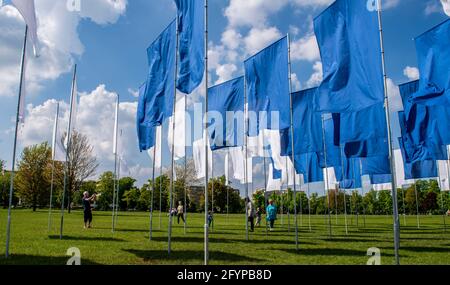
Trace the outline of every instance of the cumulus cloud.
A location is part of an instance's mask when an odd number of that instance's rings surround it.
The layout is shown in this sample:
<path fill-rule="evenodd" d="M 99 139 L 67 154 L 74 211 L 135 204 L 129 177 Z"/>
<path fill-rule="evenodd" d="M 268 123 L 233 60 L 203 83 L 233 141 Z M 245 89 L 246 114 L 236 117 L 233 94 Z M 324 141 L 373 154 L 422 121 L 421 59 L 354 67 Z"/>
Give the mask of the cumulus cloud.
<path fill-rule="evenodd" d="M 82 1 L 81 12 L 71 11 L 66 7 L 66 1 L 41 0 L 36 2 L 36 11 L 38 23 L 38 36 L 41 44 L 40 57 L 36 58 L 29 57 L 27 68 L 27 93 L 35 93 L 40 90 L 45 81 L 57 79 L 62 74 L 69 72 L 73 66 L 74 58 L 83 54 L 84 48 L 77 31 L 81 19 L 89 19 L 95 23 L 103 25 L 116 22 L 119 17 L 125 13 L 127 0 L 98 0 Z M 2 53 L 0 53 L 0 96 L 13 96 L 17 94 L 17 88 L 19 80 L 18 71 L 20 67 L 20 56 L 24 30 L 24 22 L 17 10 L 10 6 L 5 6 L 0 9 L 0 40 L 2 44 Z"/>
<path fill-rule="evenodd" d="M 275 27 L 270 27 L 268 28 L 252 28 L 247 36 L 244 40 L 245 44 L 245 48 L 248 54 L 253 54 L 264 48 L 273 42 L 283 37 L 279 30 Z"/>
<path fill-rule="evenodd" d="M 298 40 L 291 43 L 291 58 L 294 60 L 304 60 L 308 61 L 313 62 L 320 59 L 320 53 L 316 38 L 314 34 L 309 34 L 304 37 Z"/>
<path fill-rule="evenodd" d="M 322 63 L 321 61 L 318 61 L 314 63 L 313 68 L 313 72 L 311 76 L 308 80 L 306 84 L 308 88 L 311 88 L 317 86 L 322 82 L 323 78 L 323 74 Z"/>
<path fill-rule="evenodd" d="M 411 81 L 419 79 L 420 76 L 418 68 L 414 67 L 407 66 L 403 71 L 404 76 L 405 76 Z"/>
<path fill-rule="evenodd" d="M 97 176 L 103 172 L 113 169 L 114 157 L 113 153 L 114 119 L 116 100 L 117 96 L 115 92 L 108 91 L 105 85 L 99 85 L 96 89 L 90 92 L 85 92 L 79 93 L 79 100 L 76 123 L 76 130 L 88 137 L 90 143 L 94 148 L 94 152 L 100 162 L 100 166 Z M 137 147 L 137 140 L 135 128 L 135 121 L 137 106 L 137 102 L 121 102 L 119 110 L 119 130 L 123 131 L 119 143 L 119 153 L 123 156 L 133 175 L 141 181 L 147 180 L 148 176 L 144 177 L 142 173 L 147 173 L 140 170 L 141 159 L 143 154 L 140 154 Z M 47 141 L 51 143 L 54 119 L 56 110 L 57 100 L 51 99 L 37 106 L 27 105 L 27 115 L 25 123 L 20 133 L 20 141 L 23 147 Z M 65 102 L 60 102 L 60 118 L 59 125 L 60 133 L 65 133 L 69 117 L 69 105 Z"/>

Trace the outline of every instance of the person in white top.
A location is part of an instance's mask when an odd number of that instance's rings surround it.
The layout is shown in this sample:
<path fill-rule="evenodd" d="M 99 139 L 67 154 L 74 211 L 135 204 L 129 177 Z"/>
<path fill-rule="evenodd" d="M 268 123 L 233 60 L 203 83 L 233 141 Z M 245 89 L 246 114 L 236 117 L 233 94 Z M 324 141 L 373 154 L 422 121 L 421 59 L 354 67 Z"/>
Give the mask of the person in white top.
<path fill-rule="evenodd" d="M 246 198 L 247 210 L 248 221 L 250 224 L 251 228 L 251 232 L 255 231 L 254 230 L 254 224 L 255 210 L 253 204 L 249 198 L 248 197 Z"/>
<path fill-rule="evenodd" d="M 183 223 L 185 223 L 184 214 L 184 206 L 183 206 L 181 201 L 179 201 L 179 204 L 177 210 L 178 224 L 180 224 L 180 217 L 183 221 Z"/>

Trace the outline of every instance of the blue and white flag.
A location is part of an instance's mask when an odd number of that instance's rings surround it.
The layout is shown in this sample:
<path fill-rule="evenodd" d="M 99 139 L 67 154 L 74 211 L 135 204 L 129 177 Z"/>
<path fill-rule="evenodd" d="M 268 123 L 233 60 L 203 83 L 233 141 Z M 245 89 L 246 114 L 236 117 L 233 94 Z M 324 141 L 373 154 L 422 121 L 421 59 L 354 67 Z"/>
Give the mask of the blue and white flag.
<path fill-rule="evenodd" d="M 343 189 L 357 189 L 362 188 L 362 180 L 360 159 L 358 158 L 345 158 L 344 156 L 343 161 L 343 180 L 340 181 L 340 188 Z"/>
<path fill-rule="evenodd" d="M 405 155 L 405 150 L 403 147 L 403 143 L 401 142 L 402 138 L 399 138 L 400 144 L 400 149 L 402 153 L 404 167 L 405 179 L 416 179 L 431 178 L 438 177 L 437 164 L 436 160 L 425 160 L 417 161 L 410 163 L 407 162 Z"/>
<path fill-rule="evenodd" d="M 208 118 L 210 122 L 208 122 L 208 134 L 209 134 L 212 151 L 224 148 L 242 146 L 244 145 L 244 77 L 240 77 L 209 88 L 208 93 Z"/>
<path fill-rule="evenodd" d="M 262 119 L 259 115 L 255 125 L 253 121 L 250 121 L 249 136 L 256 136 L 260 130 L 267 129 L 285 129 L 290 127 L 290 97 L 288 60 L 288 46 L 287 37 L 284 37 L 245 61 L 245 71 L 246 89 L 248 100 L 248 111 L 260 115 L 262 111 L 265 115 Z"/>
<path fill-rule="evenodd" d="M 201 84 L 205 70 L 205 49 L 204 45 L 205 37 L 204 33 L 205 29 L 205 9 L 203 0 L 175 0 L 178 11 L 179 53 L 179 67 L 177 79 L 177 89 L 186 94 L 191 94 L 193 90 L 197 88 Z"/>
<path fill-rule="evenodd" d="M 321 112 L 338 113 L 359 111 L 373 105 L 384 101 L 384 89 L 378 16 L 376 9 L 368 8 L 367 1 L 357 0 L 337 0 L 314 20 L 314 28 L 320 51 L 323 69 L 323 81 L 318 91 L 315 102 L 315 109 Z"/>

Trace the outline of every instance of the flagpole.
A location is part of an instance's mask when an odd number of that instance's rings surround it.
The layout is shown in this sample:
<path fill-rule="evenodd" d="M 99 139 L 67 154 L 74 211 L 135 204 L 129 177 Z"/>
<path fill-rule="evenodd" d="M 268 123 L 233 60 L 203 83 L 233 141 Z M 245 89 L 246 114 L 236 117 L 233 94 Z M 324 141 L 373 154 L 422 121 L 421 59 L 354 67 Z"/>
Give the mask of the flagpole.
<path fill-rule="evenodd" d="M 328 173 L 327 156 L 327 150 L 325 138 L 324 118 L 324 115 L 321 115 L 322 123 L 323 147 L 324 149 L 325 171 L 326 173 L 326 183 L 325 187 L 327 188 L 326 191 L 327 200 L 328 208 L 328 219 L 329 235 L 330 239 L 332 237 L 331 220 L 330 206 L 329 189 L 329 177 Z"/>
<path fill-rule="evenodd" d="M 344 213 L 345 227 L 346 235 L 348 235 L 348 229 L 347 212 L 346 195 L 346 189 L 343 189 L 344 201 Z M 343 158 L 345 154 L 344 153 L 341 144 L 339 147 L 341 155 L 341 166 L 342 180 L 344 180 L 344 167 Z M 340 189 L 340 186 L 339 187 Z"/>
<path fill-rule="evenodd" d="M 336 225 L 338 225 L 338 187 L 335 183 L 335 207 L 336 211 L 335 215 L 336 219 Z"/>
<path fill-rule="evenodd" d="M 73 101 L 73 96 L 77 96 L 77 94 L 73 94 L 75 91 L 75 83 L 77 71 L 77 66 L 75 63 L 72 84 L 72 90 L 70 100 L 71 100 L 70 105 L 69 119 L 68 126 L 68 130 L 66 135 L 67 137 L 66 156 L 65 163 L 64 180 L 64 184 L 61 203 L 61 210 L 60 233 L 60 238 L 61 240 L 63 236 L 64 216 L 64 204 L 67 185 L 67 177 L 69 165 L 69 153 L 71 150 L 71 127 L 72 119 L 73 113 L 72 115 Z"/>
<path fill-rule="evenodd" d="M 118 113 L 119 95 L 117 94 L 116 108 L 114 132 L 114 160 L 115 158 L 114 167 L 114 172 L 113 193 L 112 214 L 112 233 L 116 232 L 115 231 L 115 207 L 117 207 L 116 202 L 116 196 L 117 166 L 117 154 L 118 148 L 117 150 L 118 142 Z"/>
<path fill-rule="evenodd" d="M 163 177 L 162 160 L 162 144 L 161 140 L 158 142 L 155 143 L 159 143 L 160 153 L 161 164 L 160 169 L 160 173 L 159 194 L 159 230 L 161 230 L 162 224 L 162 181 Z M 163 124 L 161 124 L 161 136 L 162 138 L 163 130 Z"/>
<path fill-rule="evenodd" d="M 393 148 L 391 138 L 390 116 L 388 92 L 387 89 L 387 78 L 385 61 L 385 57 L 383 37 L 382 19 L 381 15 L 382 9 L 381 0 L 378 0 L 378 18 L 379 26 L 380 42 L 384 85 L 385 109 L 387 124 L 388 137 L 389 151 L 389 155 L 391 167 L 392 177 L 392 197 L 393 204 L 394 240 L 395 262 L 398 266 L 400 263 L 399 251 L 400 243 L 400 230 L 398 209 L 397 198 L 396 183 L 395 170 L 395 165 L 393 159 Z"/>
<path fill-rule="evenodd" d="M 205 147 L 205 214 L 204 237 L 204 265 L 208 265 L 209 259 L 209 243 L 208 208 L 208 170 L 209 166 L 208 161 L 208 146 L 206 133 L 204 139 Z M 204 21 L 205 21 L 204 26 L 205 29 L 204 34 L 205 35 L 204 42 L 205 66 L 205 113 L 204 131 L 206 132 L 207 128 L 208 120 L 208 0 L 204 0 L 204 14 L 205 12 Z"/>
<path fill-rule="evenodd" d="M 211 200 L 211 211 L 213 218 L 214 216 L 214 183 L 215 185 L 214 176 L 214 168 L 212 168 L 211 171 L 211 182 L 212 187 Z M 214 166 L 214 152 L 212 152 L 211 161 L 212 166 Z M 212 229 L 214 229 L 214 221 L 213 219 L 212 225 Z"/>
<path fill-rule="evenodd" d="M 414 181 L 414 186 L 416 207 L 416 214 L 417 228 L 420 229 L 420 224 L 419 211 L 418 194 L 417 187 L 417 183 L 416 185 L 417 181 L 415 179 Z"/>
<path fill-rule="evenodd" d="M 407 223 L 406 222 L 406 214 L 405 199 L 405 190 L 403 186 L 402 188 L 402 194 L 403 210 L 403 215 L 404 225 L 405 227 Z"/>
<path fill-rule="evenodd" d="M 364 187 L 362 183 L 362 161 L 363 160 L 359 159 L 360 172 L 361 180 L 362 196 L 363 211 L 363 215 L 364 229 L 366 226 L 366 208 L 364 202 L 364 195 L 365 197 Z M 356 181 L 355 182 L 356 184 Z"/>
<path fill-rule="evenodd" d="M 298 229 L 297 212 L 297 208 L 296 199 L 295 199 L 297 191 L 296 186 L 295 163 L 295 145 L 294 141 L 295 135 L 294 137 L 293 114 L 293 98 L 292 94 L 291 65 L 291 56 L 290 37 L 288 33 L 287 35 L 288 53 L 288 67 L 289 71 L 288 75 L 289 85 L 290 107 L 290 117 L 292 144 L 292 161 L 294 169 L 293 184 L 294 203 L 294 207 L 295 235 L 295 240 L 296 250 L 300 249 L 299 248 L 299 238 Z"/>
<path fill-rule="evenodd" d="M 266 154 L 264 150 L 263 164 L 264 163 L 264 198 L 264 211 L 266 211 L 267 207 L 267 201 L 266 197 L 267 189 L 267 177 L 266 160 Z M 267 219 L 265 219 L 266 237 L 268 234 L 268 228 Z M 261 214 L 262 216 L 262 213 Z"/>
<path fill-rule="evenodd" d="M 356 220 L 356 224 L 358 231 L 359 229 L 359 213 L 358 194 L 359 194 L 356 188 L 356 187 L 355 188 L 351 190 L 354 190 L 351 192 L 355 193 L 355 204 Z M 354 160 L 352 159 L 350 160 L 352 172 L 352 178 L 355 186 L 356 186 L 356 181 L 356 177 L 354 169 Z"/>
<path fill-rule="evenodd" d="M 172 224 L 173 219 L 172 215 L 173 201 L 174 179 L 174 157 L 175 147 L 174 143 L 175 131 L 176 113 L 177 91 L 178 62 L 179 37 L 178 17 L 176 19 L 176 47 L 175 58 L 174 81 L 174 86 L 172 118 L 172 126 L 168 126 L 172 129 L 171 162 L 171 173 L 170 182 L 169 205 L 169 214 L 168 237 L 168 253 L 170 257 L 171 251 L 171 246 Z"/>
<path fill-rule="evenodd" d="M 54 180 L 54 170 L 55 166 L 56 140 L 58 139 L 57 135 L 59 114 L 59 103 L 58 101 L 55 119 L 55 126 L 53 142 L 52 157 L 52 168 L 51 177 L 50 198 L 49 212 L 48 221 L 48 231 L 52 230 L 51 229 L 51 225 L 52 205 L 53 196 Z"/>
<path fill-rule="evenodd" d="M 245 147 L 244 170 L 245 193 L 245 226 L 246 232 L 245 236 L 247 241 L 249 240 L 248 225 L 248 202 L 249 204 L 248 197 L 248 142 L 249 124 L 248 120 L 249 114 L 248 115 L 249 110 L 247 94 L 247 82 L 245 77 L 244 82 L 244 117 L 244 135 L 245 143 L 244 141 Z"/>
<path fill-rule="evenodd" d="M 13 154 L 11 170 L 11 178 L 9 196 L 8 216 L 7 220 L 6 239 L 6 248 L 5 255 L 7 259 L 9 256 L 10 230 L 11 222 L 11 212 L 13 199 L 14 185 L 14 177 L 16 158 L 17 142 L 18 130 L 20 118 L 20 108 L 22 97 L 22 91 L 24 87 L 23 85 L 26 54 L 27 45 L 28 25 L 25 28 L 23 48 L 22 52 L 20 80 L 19 87 L 18 101 L 16 117 L 15 132 L 13 148 Z"/>
<path fill-rule="evenodd" d="M 150 212 L 150 216 L 149 235 L 149 241 L 153 240 L 152 239 L 153 229 L 153 215 L 154 201 L 155 181 L 155 168 L 156 162 L 155 164 L 156 158 L 156 150 L 157 146 L 156 143 L 156 139 L 155 141 L 155 145 L 153 151 L 152 173 L 152 191 L 151 195 Z M 155 139 L 157 136 L 157 130 L 155 127 Z"/>
<path fill-rule="evenodd" d="M 183 216 L 184 214 L 184 234 L 186 234 L 187 222 L 187 208 L 188 210 L 187 203 L 187 134 L 185 132 L 185 152 L 184 171 L 184 211 Z M 185 108 L 185 116 L 186 119 L 187 108 L 187 97 L 185 94 L 184 98 Z M 185 119 L 185 129 L 187 130 L 191 129 L 186 125 L 187 121 L 187 120 Z"/>
<path fill-rule="evenodd" d="M 310 183 L 307 183 L 307 187 L 308 203 L 308 217 L 309 231 L 312 232 L 311 219 L 311 204 L 310 199 L 311 201 L 310 192 Z"/>
<path fill-rule="evenodd" d="M 121 160 L 119 156 L 118 163 L 117 178 L 116 187 L 115 192 L 116 190 L 116 204 L 115 215 L 114 224 L 114 228 L 116 228 L 118 218 L 119 204 L 119 199 L 120 181 L 120 175 L 121 177 L 120 169 L 122 161 Z"/>

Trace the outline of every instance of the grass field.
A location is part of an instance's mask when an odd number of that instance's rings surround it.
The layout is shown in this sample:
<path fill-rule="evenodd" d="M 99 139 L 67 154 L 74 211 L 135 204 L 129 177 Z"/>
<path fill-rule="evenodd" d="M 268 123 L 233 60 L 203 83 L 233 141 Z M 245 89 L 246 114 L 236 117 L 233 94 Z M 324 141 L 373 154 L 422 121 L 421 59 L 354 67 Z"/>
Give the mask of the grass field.
<path fill-rule="evenodd" d="M 94 229 L 86 230 L 82 229 L 82 212 L 76 211 L 65 215 L 65 228 L 63 240 L 59 240 L 59 213 L 53 214 L 53 229 L 48 233 L 47 226 L 48 211 L 40 211 L 33 213 L 29 210 L 14 210 L 12 220 L 11 256 L 7 261 L 4 257 L 5 245 L 6 211 L 0 210 L 0 264 L 64 265 L 69 257 L 65 255 L 68 248 L 75 247 L 80 248 L 82 264 L 131 265 L 178 264 L 200 265 L 203 260 L 203 214 L 189 214 L 187 233 L 184 235 L 183 226 L 174 223 L 171 256 L 167 255 L 167 231 L 168 217 L 163 215 L 161 229 L 159 225 L 159 213 L 154 214 L 154 229 L 153 240 L 149 242 L 149 213 L 120 213 L 116 233 L 111 234 L 111 214 L 107 212 L 94 212 Z M 373 247 L 381 249 L 381 264 L 389 265 L 394 263 L 392 224 L 392 218 L 387 216 L 367 216 L 365 226 L 363 216 L 359 215 L 357 227 L 356 216 L 348 217 L 349 225 L 349 234 L 345 235 L 344 216 L 339 216 L 336 226 L 336 218 L 332 215 L 332 239 L 328 235 L 328 227 L 324 216 L 311 216 L 312 232 L 308 226 L 308 216 L 299 217 L 299 250 L 296 251 L 294 240 L 295 233 L 293 215 L 288 219 L 287 215 L 283 215 L 283 225 L 280 216 L 276 224 L 276 230 L 266 235 L 265 224 L 249 235 L 249 241 L 245 241 L 245 221 L 244 215 L 216 215 L 214 228 L 210 235 L 210 256 L 212 265 L 257 265 L 261 264 L 272 265 L 282 264 L 333 265 L 364 265 L 367 261 L 367 249 Z M 445 233 L 442 216 L 421 216 L 421 228 L 417 229 L 416 216 L 407 216 L 405 225 L 401 216 L 401 264 L 450 264 L 450 226 Z"/>

